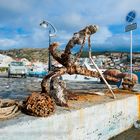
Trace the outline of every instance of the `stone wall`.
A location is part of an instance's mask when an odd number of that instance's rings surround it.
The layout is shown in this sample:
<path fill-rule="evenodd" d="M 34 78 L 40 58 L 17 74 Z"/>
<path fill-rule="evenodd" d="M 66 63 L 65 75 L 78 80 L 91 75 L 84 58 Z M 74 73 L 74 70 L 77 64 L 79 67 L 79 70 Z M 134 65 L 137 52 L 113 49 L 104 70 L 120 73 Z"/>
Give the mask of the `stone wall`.
<path fill-rule="evenodd" d="M 129 128 L 133 125 L 134 122 L 140 118 L 140 96 L 136 95 L 133 95 L 128 97 L 113 101 L 105 103 L 95 105 L 68 112 L 61 113 L 55 114 L 47 118 L 42 118 L 30 117 L 25 119 L 25 118 L 13 120 L 11 125 L 4 126 L 0 128 L 0 139 L 3 140 L 106 140 L 110 138 L 115 135 L 116 135 Z"/>

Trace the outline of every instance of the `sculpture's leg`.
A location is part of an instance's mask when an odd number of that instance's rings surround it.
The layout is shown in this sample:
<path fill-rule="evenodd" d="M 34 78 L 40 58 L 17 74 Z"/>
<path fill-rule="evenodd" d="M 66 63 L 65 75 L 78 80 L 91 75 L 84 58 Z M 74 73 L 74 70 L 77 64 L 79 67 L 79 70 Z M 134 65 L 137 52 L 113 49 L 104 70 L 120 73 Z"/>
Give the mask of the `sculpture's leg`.
<path fill-rule="evenodd" d="M 63 67 L 58 70 L 56 70 L 50 73 L 44 77 L 41 83 L 42 92 L 40 93 L 45 93 L 49 94 L 50 90 L 50 81 L 49 81 L 51 77 L 55 76 L 59 76 L 64 74 L 65 72 L 66 74 L 66 68 Z"/>
<path fill-rule="evenodd" d="M 57 74 L 55 75 L 51 78 L 50 85 L 50 96 L 54 98 L 52 99 L 54 99 L 56 104 L 60 106 L 63 106 L 68 107 L 67 101 L 68 101 L 67 95 L 68 97 L 67 93 L 66 86 L 65 82 L 59 79 L 58 80 L 58 75 Z"/>

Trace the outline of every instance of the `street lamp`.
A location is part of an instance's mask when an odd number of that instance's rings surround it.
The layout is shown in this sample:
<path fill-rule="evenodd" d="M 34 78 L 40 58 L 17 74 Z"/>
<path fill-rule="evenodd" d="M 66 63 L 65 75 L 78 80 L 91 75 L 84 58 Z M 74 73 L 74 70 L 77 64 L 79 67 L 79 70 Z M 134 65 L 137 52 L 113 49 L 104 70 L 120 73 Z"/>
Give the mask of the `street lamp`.
<path fill-rule="evenodd" d="M 40 24 L 40 26 L 44 28 L 48 28 L 49 30 L 49 47 L 51 43 L 51 37 L 55 37 L 56 35 L 56 29 L 50 22 L 46 21 L 42 21 Z M 48 71 L 51 71 L 52 64 L 51 59 L 51 55 L 49 50 L 48 59 Z M 53 28 L 53 33 L 52 31 Z"/>

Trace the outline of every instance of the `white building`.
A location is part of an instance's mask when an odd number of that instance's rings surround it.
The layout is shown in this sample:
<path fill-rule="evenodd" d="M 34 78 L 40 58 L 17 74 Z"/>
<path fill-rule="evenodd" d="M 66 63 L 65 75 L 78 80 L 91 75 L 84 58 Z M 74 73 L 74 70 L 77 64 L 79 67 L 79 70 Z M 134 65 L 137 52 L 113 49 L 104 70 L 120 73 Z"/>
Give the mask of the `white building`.
<path fill-rule="evenodd" d="M 6 55 L 0 54 L 0 67 L 9 67 L 7 66 L 11 63 L 10 62 L 14 61 L 12 60 L 14 59 Z"/>
<path fill-rule="evenodd" d="M 30 66 L 31 64 L 31 62 L 25 58 L 21 58 L 21 60 L 20 61 L 24 63 L 26 66 Z"/>

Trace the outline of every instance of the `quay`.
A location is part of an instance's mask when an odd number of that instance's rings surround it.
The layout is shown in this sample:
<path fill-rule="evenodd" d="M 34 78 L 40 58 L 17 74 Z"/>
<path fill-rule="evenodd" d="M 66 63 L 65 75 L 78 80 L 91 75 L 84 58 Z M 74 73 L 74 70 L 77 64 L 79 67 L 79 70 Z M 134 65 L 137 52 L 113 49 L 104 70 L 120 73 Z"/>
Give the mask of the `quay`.
<path fill-rule="evenodd" d="M 52 115 L 48 117 L 44 118 L 35 117 L 22 114 L 12 119 L 8 120 L 0 121 L 0 139 L 3 140 L 19 140 L 17 139 L 24 140 L 45 140 L 43 139 L 52 140 L 106 140 L 128 129 L 133 126 L 134 122 L 140 119 L 140 94 L 135 94 L 120 93 L 116 94 L 117 99 L 112 99 L 110 94 L 103 96 L 99 96 L 92 93 L 93 92 L 87 93 L 85 91 L 80 95 L 78 100 L 69 100 L 69 108 L 59 107 L 57 106 L 56 112 Z"/>

